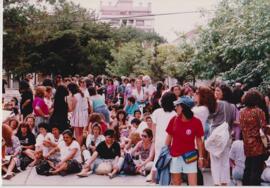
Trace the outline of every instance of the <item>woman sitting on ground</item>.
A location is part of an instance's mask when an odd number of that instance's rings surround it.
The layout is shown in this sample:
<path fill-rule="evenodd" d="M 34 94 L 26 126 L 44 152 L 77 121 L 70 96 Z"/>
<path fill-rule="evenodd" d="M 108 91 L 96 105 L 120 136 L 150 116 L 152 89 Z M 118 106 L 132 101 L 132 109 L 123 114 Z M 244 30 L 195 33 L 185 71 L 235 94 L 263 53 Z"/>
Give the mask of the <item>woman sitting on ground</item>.
<path fill-rule="evenodd" d="M 30 128 L 28 124 L 24 123 L 21 123 L 19 127 L 18 131 L 16 135 L 18 138 L 20 142 L 22 150 L 22 155 L 24 155 L 28 157 L 33 160 L 35 159 L 34 154 L 35 147 L 36 141 L 34 134 L 32 133 Z"/>
<path fill-rule="evenodd" d="M 138 160 L 134 160 L 136 167 L 137 172 L 145 176 L 145 175 L 151 171 L 153 163 L 155 151 L 154 150 L 154 145 L 152 140 L 153 138 L 153 134 L 152 130 L 147 128 L 148 129 L 144 129 L 143 133 L 141 135 L 142 140 L 136 144 L 135 148 L 131 150 L 131 155 L 134 156 L 138 156 L 139 158 Z"/>
<path fill-rule="evenodd" d="M 4 124 L 2 126 L 3 141 L 2 139 L 2 169 L 5 173 L 5 176 L 4 174 L 3 179 L 11 179 L 15 174 L 13 171 L 18 167 L 20 166 L 20 162 L 19 158 L 21 151 L 21 147 L 19 139 L 13 134 L 12 130 L 8 125 Z M 10 156 L 10 159 L 7 159 L 7 156 Z"/>
<path fill-rule="evenodd" d="M 120 156 L 120 145 L 114 140 L 115 136 L 115 132 L 113 130 L 109 129 L 104 133 L 105 139 L 105 141 L 101 142 L 97 147 L 95 152 L 93 154 L 89 160 L 87 160 L 84 166 L 82 171 L 77 175 L 80 177 L 86 177 L 90 174 L 89 170 L 95 170 L 105 163 L 107 163 L 112 169 L 108 171 L 107 175 L 111 178 L 115 177 L 116 173 L 120 171 L 122 165 L 123 159 L 119 160 Z M 101 169 L 104 170 L 106 169 Z"/>
<path fill-rule="evenodd" d="M 54 170 L 50 171 L 50 174 L 53 175 L 59 174 L 64 175 L 76 173 L 80 172 L 82 168 L 81 164 L 82 162 L 80 146 L 78 142 L 73 138 L 73 134 L 70 130 L 66 130 L 62 133 L 63 135 L 63 140 L 65 141 L 60 142 L 57 147 L 56 147 L 47 154 L 49 155 L 43 156 L 47 159 L 51 156 L 56 152 L 60 151 L 60 161 L 54 168 Z"/>
<path fill-rule="evenodd" d="M 105 140 L 104 134 L 103 136 L 101 133 L 101 128 L 100 124 L 96 122 L 92 126 L 92 130 L 90 135 L 89 133 L 86 139 L 86 148 L 88 149 L 83 151 L 84 160 L 87 161 L 90 157 L 96 150 L 96 148 L 101 142 Z"/>

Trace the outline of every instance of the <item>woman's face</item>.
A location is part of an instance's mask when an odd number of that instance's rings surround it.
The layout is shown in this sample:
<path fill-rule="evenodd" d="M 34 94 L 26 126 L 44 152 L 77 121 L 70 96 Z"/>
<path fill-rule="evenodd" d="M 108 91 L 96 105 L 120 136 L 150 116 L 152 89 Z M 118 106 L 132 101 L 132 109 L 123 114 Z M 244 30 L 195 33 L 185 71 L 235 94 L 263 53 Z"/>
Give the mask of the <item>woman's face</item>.
<path fill-rule="evenodd" d="M 177 98 L 181 95 L 181 91 L 179 87 L 174 87 L 173 92 L 176 96 Z"/>
<path fill-rule="evenodd" d="M 27 127 L 21 127 L 21 130 L 22 134 L 26 134 L 27 132 Z"/>
<path fill-rule="evenodd" d="M 58 137 L 60 134 L 59 129 L 57 128 L 52 128 L 52 134 L 56 137 Z"/>
<path fill-rule="evenodd" d="M 100 133 L 100 129 L 99 128 L 95 126 L 93 129 L 93 134 L 95 135 L 99 135 Z"/>
<path fill-rule="evenodd" d="M 46 135 L 47 132 L 45 128 L 42 127 L 40 128 L 39 129 L 40 134 L 45 135 Z"/>
<path fill-rule="evenodd" d="M 48 92 L 47 90 L 45 93 L 45 97 L 47 98 L 51 98 L 52 96 L 52 92 L 50 91 Z"/>
<path fill-rule="evenodd" d="M 125 114 L 121 113 L 119 115 L 119 120 L 123 120 L 124 119 L 124 115 Z"/>
<path fill-rule="evenodd" d="M 72 137 L 67 134 L 64 134 L 63 137 L 64 142 L 65 140 L 66 145 L 70 145 L 71 144 L 73 139 L 72 138 Z"/>
<path fill-rule="evenodd" d="M 30 127 L 31 128 L 33 128 L 35 123 L 33 118 L 28 118 L 26 122 Z"/>
<path fill-rule="evenodd" d="M 196 90 L 195 94 L 194 95 L 194 100 L 198 106 L 199 102 L 200 104 L 200 99 L 199 90 Z"/>
<path fill-rule="evenodd" d="M 17 129 L 17 122 L 13 120 L 13 121 L 10 122 L 10 126 L 13 130 Z"/>
<path fill-rule="evenodd" d="M 175 108 L 178 115 L 182 114 L 182 109 L 181 105 L 177 105 Z"/>
<path fill-rule="evenodd" d="M 143 132 L 141 136 L 143 142 L 150 141 L 150 139 L 146 132 Z"/>
<path fill-rule="evenodd" d="M 148 126 L 152 126 L 153 121 L 152 120 L 151 118 L 147 118 L 146 122 Z"/>
<path fill-rule="evenodd" d="M 223 95 L 222 90 L 218 87 L 215 88 L 215 92 L 214 95 L 215 93 L 215 98 L 218 100 L 222 100 L 223 99 Z"/>
<path fill-rule="evenodd" d="M 105 141 L 106 143 L 111 145 L 112 144 L 114 140 L 113 136 L 106 135 L 108 136 L 105 137 Z"/>
<path fill-rule="evenodd" d="M 139 87 L 143 86 L 142 85 L 142 81 L 141 80 L 137 80 L 136 82 L 136 86 Z"/>

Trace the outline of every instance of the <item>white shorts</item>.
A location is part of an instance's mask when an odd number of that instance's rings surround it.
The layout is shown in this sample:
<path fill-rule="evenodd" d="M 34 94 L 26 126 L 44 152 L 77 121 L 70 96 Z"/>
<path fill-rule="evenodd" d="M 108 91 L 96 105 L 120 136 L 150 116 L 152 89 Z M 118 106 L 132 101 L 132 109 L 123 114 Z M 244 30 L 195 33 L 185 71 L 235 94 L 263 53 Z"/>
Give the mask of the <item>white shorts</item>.
<path fill-rule="evenodd" d="M 197 173 L 197 161 L 195 161 L 191 163 L 188 164 L 184 161 L 182 156 L 178 156 L 180 157 L 172 157 L 172 159 L 170 165 L 170 173 L 176 174 L 183 173 L 188 173 L 186 174 L 193 173 Z"/>

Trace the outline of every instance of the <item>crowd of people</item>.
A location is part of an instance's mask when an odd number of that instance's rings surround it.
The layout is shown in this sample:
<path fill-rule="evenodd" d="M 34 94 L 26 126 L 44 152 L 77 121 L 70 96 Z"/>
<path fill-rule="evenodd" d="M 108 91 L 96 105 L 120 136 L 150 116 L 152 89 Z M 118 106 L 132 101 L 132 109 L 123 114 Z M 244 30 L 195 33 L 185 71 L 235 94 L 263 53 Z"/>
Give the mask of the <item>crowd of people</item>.
<path fill-rule="evenodd" d="M 210 85 L 194 87 L 187 83 L 170 87 L 163 81 L 152 83 L 151 78 L 145 74 L 135 78 L 124 77 L 118 78 L 111 78 L 89 75 L 84 77 L 77 75 L 73 77 L 64 77 L 57 75 L 54 79 L 46 78 L 41 84 L 33 85 L 31 73 L 19 83 L 20 100 L 14 97 L 9 101 L 2 100 L 3 110 L 8 111 L 8 117 L 4 119 L 2 127 L 2 170 L 4 179 L 10 179 L 28 167 L 35 167 L 38 175 L 60 175 L 75 174 L 79 177 L 87 177 L 93 174 L 107 175 L 110 179 L 115 177 L 120 173 L 131 175 L 139 174 L 146 177 L 146 181 L 162 185 L 180 185 L 185 182 L 189 185 L 204 185 L 203 174 L 205 168 L 210 168 L 214 185 L 261 185 L 261 183 L 270 183 L 269 134 L 270 92 L 265 96 L 255 89 L 243 90 L 242 83 L 235 83 L 232 87 L 222 82 L 214 82 Z"/>

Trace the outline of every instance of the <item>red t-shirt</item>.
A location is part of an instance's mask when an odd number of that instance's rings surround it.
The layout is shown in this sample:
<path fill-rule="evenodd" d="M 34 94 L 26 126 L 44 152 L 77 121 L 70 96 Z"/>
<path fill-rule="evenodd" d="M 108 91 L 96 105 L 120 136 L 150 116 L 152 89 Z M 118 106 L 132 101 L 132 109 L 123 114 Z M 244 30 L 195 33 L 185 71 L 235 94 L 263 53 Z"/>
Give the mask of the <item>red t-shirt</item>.
<path fill-rule="evenodd" d="M 201 121 L 195 117 L 194 117 L 190 120 L 186 122 L 183 122 L 181 118 L 183 118 L 180 116 L 174 116 L 170 121 L 166 130 L 167 133 L 172 136 L 172 142 L 170 152 L 171 156 L 176 157 L 180 156 L 187 152 L 194 150 L 195 150 L 195 137 L 201 137 L 205 134 L 204 133 Z"/>
<path fill-rule="evenodd" d="M 103 135 L 107 129 L 107 124 L 106 123 L 102 121 L 100 124 L 101 128 L 101 131 Z"/>

